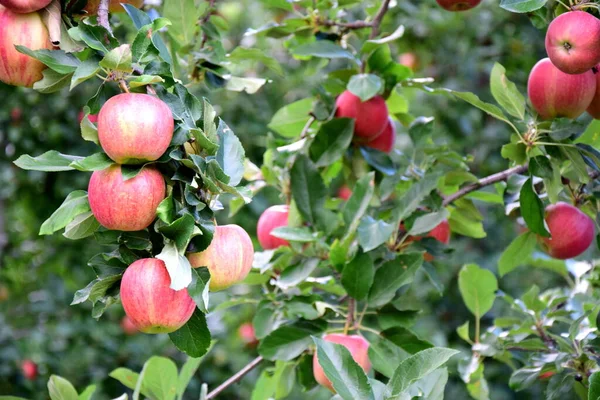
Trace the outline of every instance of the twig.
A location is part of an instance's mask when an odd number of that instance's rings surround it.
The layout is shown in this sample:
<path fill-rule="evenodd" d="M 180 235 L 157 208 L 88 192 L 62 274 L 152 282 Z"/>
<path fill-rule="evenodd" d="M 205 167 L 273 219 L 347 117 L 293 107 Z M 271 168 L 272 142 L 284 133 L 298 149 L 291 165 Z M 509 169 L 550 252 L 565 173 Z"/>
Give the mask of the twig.
<path fill-rule="evenodd" d="M 97 11 L 98 23 L 99 25 L 103 27 L 112 35 L 112 30 L 109 23 L 109 4 L 110 0 L 100 0 Z"/>
<path fill-rule="evenodd" d="M 238 382 L 247 374 L 255 368 L 264 360 L 261 355 L 253 360 L 234 375 L 232 376 L 206 396 L 206 400 L 216 399 L 214 398 L 230 386 Z"/>
<path fill-rule="evenodd" d="M 352 329 L 354 325 L 354 316 L 356 304 L 356 300 L 354 298 L 350 297 L 349 296 L 348 303 L 348 309 L 346 321 L 344 329 L 344 333 L 347 334 L 351 327 Z"/>
<path fill-rule="evenodd" d="M 206 13 L 199 21 L 199 25 L 201 25 L 208 22 L 213 12 L 213 8 L 215 4 L 216 0 L 208 0 L 209 4 L 209 6 Z M 208 35 L 207 35 L 206 31 L 203 31 L 203 35 L 200 48 L 203 48 L 206 43 L 208 39 Z"/>
<path fill-rule="evenodd" d="M 372 39 L 376 37 L 378 35 L 380 26 L 383 19 L 385 15 L 389 8 L 390 0 L 383 0 L 381 7 L 374 18 L 372 22 L 372 30 L 369 38 Z"/>

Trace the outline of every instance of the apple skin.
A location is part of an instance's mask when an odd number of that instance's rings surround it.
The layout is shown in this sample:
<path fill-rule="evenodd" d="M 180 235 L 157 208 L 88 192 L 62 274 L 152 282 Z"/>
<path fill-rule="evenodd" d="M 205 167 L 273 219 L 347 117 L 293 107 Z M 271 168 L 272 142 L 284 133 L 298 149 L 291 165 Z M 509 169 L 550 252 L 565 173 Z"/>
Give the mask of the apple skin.
<path fill-rule="evenodd" d="M 88 196 L 91 209 L 98 222 L 107 229 L 125 231 L 138 231 L 146 228 L 155 220 L 157 207 L 165 197 L 166 191 L 164 178 L 158 170 L 153 167 L 144 167 L 134 178 L 124 181 L 121 172 L 121 166 L 116 163 L 104 170 L 93 172 L 88 187 Z"/>
<path fill-rule="evenodd" d="M 548 206 L 545 211 L 545 220 L 552 238 L 548 238 L 540 237 L 543 246 L 550 256 L 559 259 L 568 259 L 576 257 L 585 252 L 594 240 L 595 232 L 595 225 L 593 220 L 587 215 L 577 208 L 569 204 L 562 202 Z"/>
<path fill-rule="evenodd" d="M 449 222 L 446 220 L 444 220 L 433 229 L 427 236 L 433 238 L 446 245 L 448 245 L 450 241 L 451 232 Z"/>
<path fill-rule="evenodd" d="M 371 140 L 378 136 L 387 125 L 389 113 L 384 99 L 380 96 L 376 96 L 364 102 L 358 97 L 346 89 L 336 100 L 336 116 L 340 118 L 351 118 L 355 120 L 354 134 L 356 139 Z"/>
<path fill-rule="evenodd" d="M 399 64 L 403 65 L 409 68 L 413 71 L 417 70 L 419 66 L 419 60 L 416 54 L 412 52 L 405 52 L 407 53 L 403 53 L 398 56 L 398 60 Z"/>
<path fill-rule="evenodd" d="M 251 238 L 245 230 L 239 225 L 230 225 L 217 226 L 212 240 L 208 248 L 201 252 L 189 254 L 188 258 L 193 268 L 202 267 L 207 267 L 210 273 L 210 291 L 217 291 L 225 289 L 244 280 L 251 270 L 254 256 L 254 250 Z"/>
<path fill-rule="evenodd" d="M 289 242 L 283 239 L 274 236 L 270 234 L 273 229 L 280 227 L 287 226 L 288 224 L 289 210 L 289 206 L 285 205 L 275 205 L 277 206 L 272 206 L 266 209 L 260 217 L 257 226 L 257 234 L 258 240 L 264 250 L 275 249 L 281 246 L 289 246 Z"/>
<path fill-rule="evenodd" d="M 140 332 L 138 330 L 131 320 L 128 316 L 124 316 L 121 321 L 120 325 L 124 333 L 130 336 Z"/>
<path fill-rule="evenodd" d="M 396 140 L 396 129 L 395 124 L 390 117 L 388 123 L 382 132 L 382 133 L 372 140 L 363 144 L 363 146 L 375 149 L 385 153 L 390 153 L 394 148 Z"/>
<path fill-rule="evenodd" d="M 530 73 L 528 81 L 528 95 L 533 107 L 542 119 L 552 119 L 558 117 L 577 118 L 586 110 L 591 103 L 596 92 L 596 78 L 591 70 L 581 74 L 573 75 L 564 73 L 554 66 L 548 57 L 541 60 L 535 65 Z"/>
<path fill-rule="evenodd" d="M 0 0 L 0 4 L 15 13 L 20 13 L 22 14 L 27 13 L 31 13 L 40 10 L 44 8 L 49 4 L 50 4 L 51 0 Z"/>
<path fill-rule="evenodd" d="M 600 68 L 600 64 L 596 66 L 596 71 L 594 71 L 594 75 L 596 80 L 596 89 L 594 97 L 591 103 L 586 111 L 595 119 L 600 119 L 600 70 L 597 68 Z"/>
<path fill-rule="evenodd" d="M 102 107 L 98 116 L 98 135 L 101 146 L 108 156 L 118 164 L 140 164 L 150 161 L 154 161 L 161 157 L 167 149 L 173 136 L 174 124 L 172 113 L 167 104 L 155 97 L 146 94 L 130 93 L 123 93 L 109 99 Z"/>
<path fill-rule="evenodd" d="M 475 7 L 480 4 L 481 0 L 436 0 L 439 5 L 446 10 L 455 12 L 460 11 L 464 11 L 469 10 Z"/>
<path fill-rule="evenodd" d="M 109 5 L 109 12 L 112 13 L 126 12 L 122 4 L 128 4 L 133 6 L 137 8 L 141 8 L 144 4 L 144 0 L 110 0 Z M 81 12 L 87 16 L 93 16 L 97 15 L 97 10 L 101 0 L 88 0 L 86 5 Z"/>
<path fill-rule="evenodd" d="M 21 45 L 33 50 L 46 49 L 53 49 L 47 29 L 38 13 L 20 14 L 11 11 L 0 5 L 0 81 L 10 85 L 28 87 L 32 87 L 34 83 L 43 78 L 42 72 L 46 67 L 43 63 L 27 55 L 20 53 L 16 50 L 15 45 Z"/>
<path fill-rule="evenodd" d="M 22 372 L 25 379 L 32 381 L 36 379 L 38 375 L 38 368 L 36 363 L 31 360 L 26 359 L 22 362 L 21 367 Z"/>
<path fill-rule="evenodd" d="M 92 123 L 96 124 L 98 121 L 98 115 L 96 114 L 89 114 L 88 116 L 88 120 Z M 83 111 L 80 111 L 78 115 L 78 122 L 81 123 L 85 115 Z"/>
<path fill-rule="evenodd" d="M 138 330 L 145 333 L 170 333 L 179 329 L 191 318 L 196 306 L 186 289 L 176 291 L 170 288 L 170 277 L 163 261 L 155 258 L 138 259 L 128 267 L 123 275 L 120 288 L 120 295 L 122 304 L 127 316 Z"/>
<path fill-rule="evenodd" d="M 255 331 L 253 325 L 249 322 L 241 324 L 238 330 L 238 333 L 242 341 L 249 347 L 254 347 L 259 343 L 255 335 Z"/>
<path fill-rule="evenodd" d="M 563 72 L 569 74 L 580 74 L 585 72 L 597 65 L 600 61 L 600 20 L 594 16 L 584 11 L 571 11 L 560 15 L 551 22 L 548 28 L 545 40 L 545 45 L 548 56 L 554 65 Z"/>
<path fill-rule="evenodd" d="M 346 201 L 350 198 L 352 194 L 352 190 L 346 185 L 342 185 L 338 190 L 337 196 L 342 199 Z"/>
<path fill-rule="evenodd" d="M 323 340 L 342 345 L 348 349 L 354 360 L 356 362 L 362 367 L 365 373 L 369 373 L 371 366 L 368 356 L 369 342 L 361 336 L 357 335 L 331 334 L 323 336 Z M 313 372 L 315 380 L 321 385 L 327 388 L 331 391 L 335 393 L 335 391 L 329 379 L 327 378 L 323 369 L 318 361 L 318 356 L 316 350 L 313 357 Z"/>

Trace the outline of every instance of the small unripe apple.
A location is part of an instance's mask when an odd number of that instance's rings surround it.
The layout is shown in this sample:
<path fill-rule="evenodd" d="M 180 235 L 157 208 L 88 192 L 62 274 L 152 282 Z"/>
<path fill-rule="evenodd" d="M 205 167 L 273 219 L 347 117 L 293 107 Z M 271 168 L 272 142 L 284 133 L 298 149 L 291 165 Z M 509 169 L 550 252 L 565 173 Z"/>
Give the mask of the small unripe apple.
<path fill-rule="evenodd" d="M 416 54 L 412 52 L 405 52 L 407 53 L 403 53 L 398 56 L 398 60 L 399 64 L 403 65 L 409 68 L 414 71 L 419 68 L 419 60 Z"/>
<path fill-rule="evenodd" d="M 127 316 L 138 330 L 145 333 L 171 333 L 182 327 L 191 317 L 196 307 L 195 303 L 188 293 L 187 289 L 176 291 L 170 288 L 170 277 L 163 261 L 155 258 L 138 259 L 128 267 L 123 275 L 120 288 L 120 295 L 122 304 Z"/>
<path fill-rule="evenodd" d="M 283 227 L 288 225 L 289 210 L 289 206 L 285 205 L 275 205 L 277 206 L 272 206 L 266 209 L 260 217 L 257 226 L 257 234 L 258 240 L 264 250 L 275 249 L 281 246 L 289 246 L 289 242 L 285 240 L 272 235 L 271 234 L 272 230 L 279 227 Z"/>
<path fill-rule="evenodd" d="M 548 28 L 545 40 L 545 45 L 548 56 L 554 65 L 563 72 L 569 74 L 580 74 L 590 70 L 600 62 L 600 20 L 594 16 L 584 11 L 571 11 L 560 15 L 551 22 Z"/>
<path fill-rule="evenodd" d="M 562 202 L 548 206 L 545 211 L 545 220 L 552 238 L 547 238 L 541 237 L 543 246 L 550 256 L 559 259 L 567 259 L 576 257 L 586 251 L 593 241 L 595 233 L 594 221 L 587 215 L 577 208 L 569 204 Z"/>
<path fill-rule="evenodd" d="M 0 81 L 10 85 L 29 87 L 43 78 L 42 72 L 46 67 L 43 63 L 25 54 L 20 53 L 16 50 L 15 45 L 22 45 L 32 50 L 53 49 L 47 29 L 38 13 L 18 14 L 0 5 Z"/>
<path fill-rule="evenodd" d="M 254 256 L 254 248 L 250 237 L 244 229 L 237 225 L 231 225 L 217 226 L 212 240 L 208 248 L 201 252 L 189 254 L 188 258 L 192 267 L 207 267 L 210 273 L 210 291 L 217 291 L 225 289 L 244 280 L 251 270 Z"/>
<path fill-rule="evenodd" d="M 141 8 L 144 4 L 144 0 L 110 0 L 109 5 L 109 12 L 112 13 L 126 12 L 122 4 L 128 4 L 133 6 L 137 8 Z M 98 7 L 100 3 L 100 0 L 88 0 L 86 5 L 81 12 L 88 16 L 93 16 L 97 15 Z"/>
<path fill-rule="evenodd" d="M 594 97 L 592 101 L 586 111 L 595 119 L 600 119 L 600 63 L 593 72 L 596 80 L 596 89 Z"/>
<path fill-rule="evenodd" d="M 165 197 L 166 193 L 164 178 L 158 170 L 153 167 L 145 167 L 134 177 L 124 182 L 120 165 L 114 164 L 104 170 L 93 172 L 88 187 L 88 196 L 91 209 L 98 222 L 107 229 L 125 231 L 138 231 L 146 228 L 155 220 L 157 207 Z"/>
<path fill-rule="evenodd" d="M 1 5 L 16 13 L 31 13 L 40 10 L 44 8 L 49 4 L 50 4 L 51 0 L 0 0 L 0 5 Z"/>
<path fill-rule="evenodd" d="M 123 331 L 126 335 L 134 335 L 139 332 L 135 325 L 134 324 L 128 316 L 124 316 L 121 321 L 120 325 Z"/>
<path fill-rule="evenodd" d="M 342 199 L 347 201 L 351 196 L 352 194 L 352 190 L 346 185 L 342 185 L 338 190 L 337 196 Z"/>
<path fill-rule="evenodd" d="M 253 325 L 249 322 L 241 324 L 238 330 L 238 333 L 241 339 L 247 346 L 252 347 L 256 346 L 259 343 L 255 335 L 255 331 Z"/>
<path fill-rule="evenodd" d="M 22 372 L 24 377 L 28 380 L 32 381 L 36 379 L 38 375 L 38 368 L 36 363 L 31 360 L 26 359 L 22 362 L 21 367 Z"/>
<path fill-rule="evenodd" d="M 390 118 L 387 124 L 382 133 L 370 141 L 363 143 L 363 146 L 375 149 L 386 153 L 390 153 L 394 148 L 396 140 L 396 129 L 395 124 L 391 118 Z"/>
<path fill-rule="evenodd" d="M 329 334 L 323 337 L 323 340 L 342 345 L 348 349 L 354 360 L 358 364 L 362 367 L 365 373 L 369 373 L 371 366 L 368 355 L 369 342 L 361 336 L 357 335 Z M 325 374 L 325 373 L 318 360 L 318 355 L 316 351 L 313 357 L 313 372 L 315 380 L 321 385 L 327 388 L 333 392 L 335 392 L 332 384 Z"/>
<path fill-rule="evenodd" d="M 385 100 L 380 96 L 376 96 L 364 102 L 357 96 L 346 89 L 336 100 L 336 116 L 339 117 L 351 118 L 355 120 L 354 135 L 359 139 L 370 140 L 380 134 L 386 126 L 389 114 Z"/>
<path fill-rule="evenodd" d="M 446 10 L 455 12 L 458 11 L 465 11 L 473 8 L 480 4 L 481 0 L 436 0 L 439 5 Z"/>
<path fill-rule="evenodd" d="M 567 74 L 557 69 L 549 59 L 545 58 L 541 60 L 535 65 L 530 73 L 528 81 L 528 95 L 533 107 L 542 119 L 550 119 L 558 117 L 577 118 L 586 110 L 593 100 L 596 90 L 596 79 L 592 70 L 577 75 Z"/>
<path fill-rule="evenodd" d="M 173 136 L 174 124 L 172 113 L 166 103 L 155 97 L 146 94 L 130 93 L 123 93 L 109 99 L 102 107 L 98 116 L 98 138 L 103 149 L 110 158 L 120 164 L 139 164 L 150 161 L 154 161 L 161 157 L 167 149 Z"/>

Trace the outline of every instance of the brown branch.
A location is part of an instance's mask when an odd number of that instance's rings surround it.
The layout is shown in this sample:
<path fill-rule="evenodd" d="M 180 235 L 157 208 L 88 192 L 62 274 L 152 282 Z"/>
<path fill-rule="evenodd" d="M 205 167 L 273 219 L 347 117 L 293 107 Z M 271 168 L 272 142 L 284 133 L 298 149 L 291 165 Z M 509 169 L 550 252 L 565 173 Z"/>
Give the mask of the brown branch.
<path fill-rule="evenodd" d="M 239 372 L 232 376 L 206 396 L 206 400 L 216 399 L 214 398 L 230 386 L 238 382 L 247 374 L 255 368 L 264 360 L 261 355 L 253 360 L 239 371 Z"/>
<path fill-rule="evenodd" d="M 110 0 L 100 0 L 97 11 L 98 24 L 103 27 L 112 35 L 112 30 L 109 23 L 109 4 Z"/>
<path fill-rule="evenodd" d="M 201 25 L 208 22 L 214 10 L 213 10 L 216 0 L 208 0 L 209 4 L 209 6 L 206 13 L 199 21 L 199 25 Z M 206 43 L 208 39 L 208 35 L 204 30 L 200 48 L 202 49 Z"/>
<path fill-rule="evenodd" d="M 385 15 L 389 8 L 390 0 L 383 0 L 383 2 L 373 21 L 372 22 L 372 30 L 369 38 L 372 39 L 376 37 L 379 33 L 379 29 L 382 21 Z"/>
<path fill-rule="evenodd" d="M 346 321 L 344 329 L 344 333 L 347 334 L 351 327 L 352 329 L 354 325 L 354 316 L 356 304 L 356 300 L 354 298 L 350 297 L 348 299 L 348 309 Z"/>

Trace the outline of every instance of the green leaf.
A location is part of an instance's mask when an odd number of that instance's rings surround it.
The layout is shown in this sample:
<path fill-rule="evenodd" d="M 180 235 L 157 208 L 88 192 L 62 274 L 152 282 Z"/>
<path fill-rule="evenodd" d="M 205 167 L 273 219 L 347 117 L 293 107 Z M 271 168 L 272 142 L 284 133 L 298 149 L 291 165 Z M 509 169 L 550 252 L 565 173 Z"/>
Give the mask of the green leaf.
<path fill-rule="evenodd" d="M 106 295 L 109 290 L 114 287 L 116 283 L 120 282 L 122 274 L 113 275 L 104 277 L 99 277 L 89 283 L 86 287 L 75 292 L 71 305 L 80 304 L 88 300 L 94 304 Z"/>
<path fill-rule="evenodd" d="M 537 156 L 530 159 L 529 166 L 529 170 L 532 175 L 535 176 L 547 179 L 553 179 L 554 173 L 552 165 L 550 161 L 547 157 L 543 156 Z"/>
<path fill-rule="evenodd" d="M 49 393 L 51 400 L 78 400 L 78 393 L 70 382 L 64 378 L 56 375 L 51 375 L 47 385 Z"/>
<path fill-rule="evenodd" d="M 523 96 L 519 91 L 514 83 L 509 80 L 506 76 L 506 70 L 501 64 L 495 63 L 491 73 L 490 84 L 493 97 L 504 109 L 507 113 L 522 120 L 525 118 L 525 100 Z"/>
<path fill-rule="evenodd" d="M 466 306 L 477 319 L 479 319 L 492 308 L 496 295 L 495 293 L 498 289 L 497 279 L 491 271 L 481 268 L 474 263 L 463 266 L 459 274 L 459 289 Z"/>
<path fill-rule="evenodd" d="M 546 4 L 548 0 L 500 0 L 500 7 L 509 11 L 517 13 L 528 13 L 537 10 L 541 8 Z"/>
<path fill-rule="evenodd" d="M 96 385 L 89 385 L 89 386 L 85 388 L 83 392 L 79 394 L 78 399 L 79 400 L 91 400 L 91 399 L 93 395 L 96 390 Z"/>
<path fill-rule="evenodd" d="M 156 255 L 156 257 L 164 262 L 169 273 L 171 281 L 170 288 L 174 290 L 181 290 L 189 286 L 192 281 L 192 268 L 189 260 L 185 257 L 184 253 L 179 251 L 175 242 L 169 241 L 164 247 L 160 254 Z"/>
<path fill-rule="evenodd" d="M 372 199 L 375 188 L 375 172 L 369 172 L 358 180 L 352 190 L 352 194 L 344 206 L 342 212 L 345 224 L 348 228 L 346 236 L 353 234 L 362 220 Z"/>
<path fill-rule="evenodd" d="M 39 234 L 42 235 L 49 235 L 65 227 L 78 215 L 90 210 L 86 191 L 79 190 L 70 193 L 60 206 L 41 226 Z"/>
<path fill-rule="evenodd" d="M 200 310 L 196 309 L 190 319 L 183 327 L 176 331 L 169 334 L 169 336 L 175 347 L 189 356 L 197 358 L 203 356 L 208 350 L 211 343 L 211 335 L 207 325 L 205 316 Z"/>
<path fill-rule="evenodd" d="M 276 59 L 264 53 L 263 50 L 256 48 L 252 48 L 236 47 L 228 56 L 229 61 L 236 63 L 241 63 L 249 60 L 259 62 L 263 64 L 268 68 L 276 73 L 281 76 L 285 75 L 284 74 L 282 67 Z M 286 0 L 285 3 L 289 5 Z"/>
<path fill-rule="evenodd" d="M 369 293 L 369 305 L 373 307 L 378 307 L 389 303 L 394 297 L 397 290 L 401 287 L 412 282 L 416 272 L 422 264 L 423 258 L 422 253 L 405 253 L 397 256 L 396 259 L 386 262 L 376 270 L 375 277 Z"/>
<path fill-rule="evenodd" d="M 412 235 L 416 235 L 428 232 L 432 230 L 448 218 L 449 212 L 445 209 L 434 213 L 426 214 L 417 218 L 413 224 L 408 234 Z"/>
<path fill-rule="evenodd" d="M 470 339 L 469 326 L 469 321 L 466 321 L 465 323 L 457 328 L 456 331 L 460 338 L 461 338 L 472 345 L 472 340 Z"/>
<path fill-rule="evenodd" d="M 66 74 L 62 74 L 48 68 L 43 71 L 43 76 L 42 80 L 35 82 L 33 86 L 33 89 L 41 93 L 47 94 L 56 92 L 68 86 L 71 80 L 73 73 Z"/>
<path fill-rule="evenodd" d="M 305 227 L 292 227 L 285 226 L 276 228 L 269 233 L 276 237 L 284 239 L 289 241 L 302 242 L 306 243 L 309 242 L 313 242 L 318 240 L 318 236 L 309 229 Z"/>
<path fill-rule="evenodd" d="M 136 88 L 148 85 L 160 83 L 164 83 L 164 79 L 162 77 L 155 75 L 141 75 L 129 80 L 129 84 L 131 88 Z"/>
<path fill-rule="evenodd" d="M 414 212 L 425 198 L 436 188 L 441 177 L 441 175 L 437 173 L 432 173 L 425 176 L 420 180 L 412 184 L 396 205 L 394 211 L 394 219 L 397 223 L 399 227 L 400 222 Z"/>
<path fill-rule="evenodd" d="M 369 216 L 360 219 L 358 230 L 358 242 L 365 252 L 368 252 L 378 247 L 390 239 L 391 235 L 398 229 L 396 225 L 387 223 L 381 220 L 376 220 Z"/>
<path fill-rule="evenodd" d="M 344 346 L 313 337 L 313 340 L 317 347 L 317 351 L 318 361 L 327 377 L 331 382 L 335 390 L 340 397 L 345 400 L 375 400 L 369 381 L 362 367 L 355 362 L 349 350 Z"/>
<path fill-rule="evenodd" d="M 69 34 L 76 40 L 85 42 L 90 47 L 103 53 L 109 53 L 111 49 L 118 46 L 118 42 L 112 35 L 107 32 L 105 28 L 98 25 L 80 24 L 77 27 L 69 29 Z"/>
<path fill-rule="evenodd" d="M 480 100 L 478 96 L 472 93 L 468 92 L 460 92 L 452 91 L 447 89 L 450 93 L 457 97 L 478 108 L 486 113 L 491 116 L 497 119 L 505 122 L 510 124 L 510 122 L 504 114 L 501 109 L 494 105 L 489 103 L 484 102 Z"/>
<path fill-rule="evenodd" d="M 589 387 L 588 400 L 596 400 L 600 399 L 600 372 L 594 372 L 589 378 Z"/>
<path fill-rule="evenodd" d="M 132 53 L 131 48 L 129 44 L 125 44 L 111 50 L 100 62 L 99 65 L 104 68 L 113 71 L 117 71 L 129 73 L 133 71 L 132 62 Z"/>
<path fill-rule="evenodd" d="M 354 298 L 359 301 L 364 299 L 368 294 L 374 279 L 375 272 L 373 262 L 369 255 L 364 253 L 357 256 L 349 263 L 345 266 L 342 272 L 341 282 L 350 297 Z"/>
<path fill-rule="evenodd" d="M 27 170 L 44 171 L 48 172 L 69 171 L 75 169 L 70 166 L 72 162 L 83 159 L 82 157 L 73 156 L 62 154 L 54 150 L 51 150 L 37 157 L 32 157 L 28 155 L 22 155 L 13 163 L 23 169 Z"/>
<path fill-rule="evenodd" d="M 185 392 L 191 380 L 196 373 L 199 367 L 205 356 L 203 356 L 198 358 L 188 357 L 186 361 L 182 367 L 177 381 L 177 394 L 179 399 L 183 399 L 183 395 Z"/>
<path fill-rule="evenodd" d="M 177 392 L 177 368 L 174 362 L 167 358 L 155 356 L 153 356 L 146 362 L 144 366 L 143 385 L 145 389 L 144 392 L 148 393 L 147 397 L 164 400 L 174 400 Z"/>
<path fill-rule="evenodd" d="M 310 156 L 317 167 L 323 167 L 331 165 L 341 158 L 351 144 L 354 131 L 354 120 L 346 118 L 336 118 L 323 124 L 314 139 L 310 146 Z"/>
<path fill-rule="evenodd" d="M 45 49 L 39 50 L 32 50 L 20 45 L 16 45 L 15 48 L 20 52 L 36 59 L 40 61 L 57 73 L 61 75 L 69 74 L 74 72 L 80 64 L 79 59 L 73 55 L 62 50 L 49 50 Z"/>
<path fill-rule="evenodd" d="M 371 52 L 378 47 L 395 41 L 403 36 L 405 29 L 403 25 L 400 25 L 391 35 L 378 39 L 372 39 L 368 40 L 363 44 L 362 51 L 365 55 Z"/>
<path fill-rule="evenodd" d="M 291 189 L 293 198 L 300 213 L 304 220 L 315 226 L 319 221 L 319 215 L 323 208 L 327 194 L 327 190 L 316 167 L 308 157 L 303 154 L 299 154 L 296 159 L 290 171 Z"/>
<path fill-rule="evenodd" d="M 179 46 L 183 47 L 191 43 L 199 28 L 198 22 L 202 14 L 207 11 L 208 3 L 203 2 L 198 4 L 193 0 L 165 0 L 162 8 L 164 17 L 168 19 L 172 22 L 168 30 L 169 35 L 177 41 Z"/>
<path fill-rule="evenodd" d="M 392 327 L 381 332 L 380 335 L 410 354 L 414 354 L 426 349 L 432 348 L 435 346 L 427 341 L 419 338 L 415 333 L 406 328 L 400 327 Z"/>
<path fill-rule="evenodd" d="M 240 182 L 244 173 L 244 161 L 245 153 L 241 143 L 230 128 L 221 121 L 220 121 L 218 129 L 219 147 L 217 151 L 216 159 L 223 170 L 229 177 L 229 182 L 225 182 L 233 187 L 237 186 Z"/>
<path fill-rule="evenodd" d="M 291 51 L 294 56 L 307 57 L 314 57 L 332 59 L 347 59 L 358 63 L 358 60 L 348 51 L 333 42 L 326 40 L 322 40 L 300 45 L 294 48 Z"/>
<path fill-rule="evenodd" d="M 498 262 L 500 276 L 503 276 L 513 270 L 520 265 L 527 262 L 528 259 L 532 254 L 535 248 L 537 241 L 536 235 L 532 232 L 525 232 L 513 240 L 506 250 L 502 254 Z"/>
<path fill-rule="evenodd" d="M 533 186 L 532 180 L 531 176 L 523 185 L 520 192 L 520 206 L 521 214 L 530 230 L 539 235 L 545 237 L 549 237 L 550 235 L 546 229 L 544 222 L 544 205 L 537 195 Z"/>
<path fill-rule="evenodd" d="M 91 211 L 77 215 L 66 227 L 63 236 L 72 240 L 82 239 L 92 235 L 100 228 L 100 223 L 96 219 Z"/>
<path fill-rule="evenodd" d="M 93 142 L 98 145 L 99 145 L 98 131 L 96 125 L 89 120 L 90 109 L 87 105 L 86 107 L 84 107 L 85 114 L 83 118 L 80 123 L 81 136 L 84 140 Z M 99 94 L 102 89 L 103 86 L 100 87 Z"/>
<path fill-rule="evenodd" d="M 180 255 L 184 253 L 194 233 L 195 227 L 195 221 L 193 216 L 186 213 L 168 225 L 159 227 L 158 230 L 161 234 L 174 243 Z"/>
<path fill-rule="evenodd" d="M 285 325 L 278 328 L 265 337 L 261 342 L 258 349 L 259 354 L 269 360 L 277 360 L 288 361 L 293 359 L 305 351 L 312 342 L 311 336 L 321 334 L 327 327 L 327 322 L 320 320 L 315 320 L 311 321 L 305 320 L 300 320 L 291 324 Z"/>
<path fill-rule="evenodd" d="M 295 265 L 286 268 L 281 274 L 277 282 L 277 286 L 284 288 L 294 287 L 303 282 L 309 277 L 316 268 L 318 266 L 319 260 L 318 258 L 306 258 L 301 262 Z"/>
<path fill-rule="evenodd" d="M 99 62 L 99 58 L 92 56 L 78 65 L 71 78 L 70 89 L 71 90 L 78 85 L 89 79 L 94 78 L 100 70 Z"/>
<path fill-rule="evenodd" d="M 210 273 L 206 267 L 192 268 L 192 280 L 190 284 L 187 288 L 188 293 L 193 299 L 199 309 L 204 313 L 208 313 L 209 301 L 209 295 Z"/>
<path fill-rule="evenodd" d="M 139 378 L 139 374 L 131 370 L 126 368 L 120 367 L 110 372 L 109 376 L 114 379 L 118 381 L 128 388 L 135 389 Z M 145 396 L 149 395 L 142 389 L 142 394 Z"/>
<path fill-rule="evenodd" d="M 349 82 L 347 86 L 347 89 L 356 96 L 360 98 L 362 102 L 365 102 L 377 95 L 381 91 L 383 87 L 383 82 L 381 78 L 376 75 L 370 74 L 359 74 L 351 77 Z"/>
<path fill-rule="evenodd" d="M 312 98 L 307 98 L 290 104 L 278 110 L 272 118 L 267 127 L 278 134 L 287 138 L 293 138 L 298 137 L 311 117 L 308 113 L 312 112 L 314 99 Z"/>
<path fill-rule="evenodd" d="M 71 162 L 70 166 L 77 170 L 82 171 L 88 172 L 102 170 L 106 169 L 114 163 L 105 153 L 95 153 L 95 154 L 79 160 Z"/>

